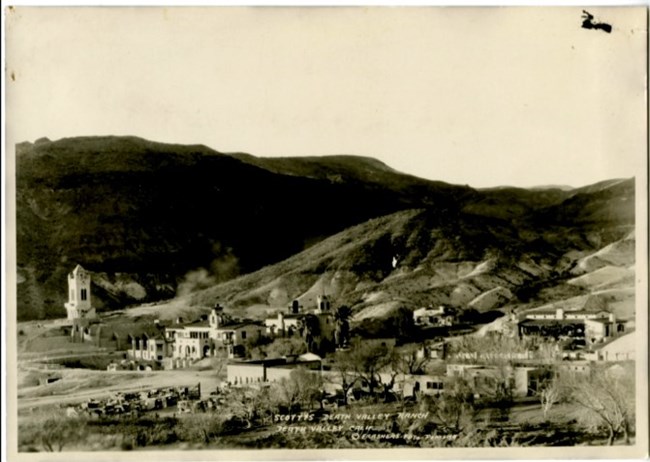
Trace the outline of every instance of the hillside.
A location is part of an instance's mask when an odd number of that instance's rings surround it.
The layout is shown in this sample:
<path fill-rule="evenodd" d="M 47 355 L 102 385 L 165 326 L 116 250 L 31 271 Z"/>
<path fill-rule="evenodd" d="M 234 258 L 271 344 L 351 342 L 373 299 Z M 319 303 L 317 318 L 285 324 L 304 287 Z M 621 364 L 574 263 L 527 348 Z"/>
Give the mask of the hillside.
<path fill-rule="evenodd" d="M 196 281 L 202 284 L 218 282 L 284 259 L 336 232 L 374 217 L 413 207 L 434 206 L 442 210 L 456 208 L 476 192 L 469 188 L 432 182 L 391 172 L 393 180 L 389 186 L 363 180 L 332 182 L 328 179 L 273 172 L 199 145 L 185 146 L 156 143 L 133 137 L 85 137 L 18 144 L 17 149 L 17 192 L 18 310 L 20 319 L 62 316 L 67 271 L 78 262 L 91 271 L 106 274 L 105 282 L 95 290 L 98 308 L 111 308 L 174 296 L 179 285 L 190 289 Z M 341 171 L 363 168 L 371 176 L 389 171 L 388 167 L 351 157 Z M 134 292 L 145 296 L 133 297 L 132 291 L 119 289 L 119 281 L 137 288 Z"/>
<path fill-rule="evenodd" d="M 404 175 L 369 157 L 341 156 L 265 159 L 243 154 L 223 154 L 201 145 L 184 146 L 156 143 L 132 137 L 87 137 L 19 144 L 17 150 L 18 317 L 24 319 L 64 316 L 66 273 L 78 262 L 94 273 L 93 303 L 102 311 L 179 296 L 195 306 L 208 306 L 218 300 L 231 304 L 234 309 L 272 310 L 299 296 L 307 304 L 318 293 L 326 292 L 353 306 L 360 317 L 381 315 L 404 303 L 411 305 L 445 302 L 487 311 L 513 300 L 529 300 L 559 277 L 576 277 L 576 262 L 627 236 L 634 227 L 634 180 L 617 180 L 574 190 L 503 188 L 479 190 Z M 576 294 L 586 290 L 584 284 L 563 284 L 563 290 Z M 591 260 L 612 263 L 603 257 L 617 252 L 605 250 Z"/>
<path fill-rule="evenodd" d="M 629 317 L 633 315 L 634 290 L 618 295 L 603 293 L 602 277 L 593 285 L 582 283 L 574 274 L 590 256 L 602 253 L 577 231 L 574 241 L 558 246 L 544 240 L 545 230 L 523 229 L 498 219 L 477 219 L 473 214 L 441 215 L 431 210 L 419 209 L 406 211 L 375 219 L 341 232 L 306 250 L 278 264 L 195 293 L 177 302 L 176 308 L 193 306 L 199 310 L 219 302 L 240 315 L 260 317 L 286 307 L 292 299 L 297 299 L 305 306 L 314 306 L 317 294 L 329 294 L 339 304 L 347 304 L 353 308 L 357 325 L 368 319 L 387 318 L 398 308 L 414 309 L 425 305 L 448 304 L 463 310 L 473 309 L 479 312 L 486 312 L 501 308 L 524 309 L 549 303 L 569 303 L 573 300 L 583 300 L 593 293 Z M 612 243 L 610 247 L 634 245 L 628 225 L 622 240 Z M 630 271 L 626 266 L 633 264 L 633 255 L 619 256 L 620 271 Z M 161 316 L 173 316 L 163 304 L 156 313 Z M 628 281 L 614 287 L 630 287 Z M 618 273 L 611 283 L 621 282 Z M 607 235 L 616 231 L 604 230 Z M 590 273 L 582 278 L 592 277 Z"/>

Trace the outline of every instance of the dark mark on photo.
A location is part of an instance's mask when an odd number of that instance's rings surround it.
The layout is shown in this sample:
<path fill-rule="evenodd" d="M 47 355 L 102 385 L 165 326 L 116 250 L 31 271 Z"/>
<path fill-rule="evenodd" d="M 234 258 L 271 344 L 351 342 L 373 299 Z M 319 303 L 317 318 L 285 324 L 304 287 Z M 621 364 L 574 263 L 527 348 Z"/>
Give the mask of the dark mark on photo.
<path fill-rule="evenodd" d="M 594 29 L 598 30 L 598 29 L 602 30 L 607 33 L 611 33 L 612 27 L 610 24 L 598 22 L 593 22 L 594 16 L 585 10 L 583 10 L 583 14 L 582 16 L 583 20 L 582 24 L 582 28 L 589 29 Z"/>

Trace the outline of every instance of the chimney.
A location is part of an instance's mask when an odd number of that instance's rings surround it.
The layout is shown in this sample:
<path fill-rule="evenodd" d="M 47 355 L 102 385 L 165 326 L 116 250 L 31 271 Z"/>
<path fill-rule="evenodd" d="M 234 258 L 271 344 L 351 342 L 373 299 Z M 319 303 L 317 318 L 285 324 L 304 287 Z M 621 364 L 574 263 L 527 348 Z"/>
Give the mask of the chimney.
<path fill-rule="evenodd" d="M 181 317 L 177 317 L 176 319 L 176 323 L 179 324 L 183 324 L 183 318 Z"/>
<path fill-rule="evenodd" d="M 297 314 L 300 312 L 300 308 L 299 301 L 297 300 L 293 300 L 292 302 L 291 309 L 291 313 L 296 314 Z"/>

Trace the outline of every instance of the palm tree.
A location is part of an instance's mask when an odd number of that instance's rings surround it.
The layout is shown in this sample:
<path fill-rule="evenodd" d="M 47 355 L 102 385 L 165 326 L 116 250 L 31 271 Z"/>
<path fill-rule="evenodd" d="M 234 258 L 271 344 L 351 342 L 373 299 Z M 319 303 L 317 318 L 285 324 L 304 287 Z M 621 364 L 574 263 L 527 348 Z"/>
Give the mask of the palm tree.
<path fill-rule="evenodd" d="M 344 305 L 337 308 L 334 314 L 335 319 L 336 327 L 334 334 L 336 347 L 341 348 L 345 347 L 349 341 L 349 319 L 351 316 L 351 310 L 348 306 Z"/>

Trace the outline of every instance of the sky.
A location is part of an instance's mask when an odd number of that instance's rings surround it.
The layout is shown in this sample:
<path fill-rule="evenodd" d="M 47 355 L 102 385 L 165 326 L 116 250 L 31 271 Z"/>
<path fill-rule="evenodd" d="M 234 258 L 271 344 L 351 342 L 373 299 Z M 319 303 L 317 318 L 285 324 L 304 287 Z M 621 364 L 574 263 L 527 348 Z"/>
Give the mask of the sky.
<path fill-rule="evenodd" d="M 646 53 L 647 28 L 645 8 L 590 8 L 596 19 L 612 24 L 612 33 L 581 28 L 581 8 L 312 8 L 123 8 L 75 7 L 43 8 L 17 7 L 6 13 L 6 130 L 9 143 L 92 135 L 133 135 L 161 142 L 205 145 L 222 152 L 246 152 L 258 156 L 292 156 L 350 154 L 374 157 L 405 173 L 472 187 L 559 185 L 581 186 L 606 179 L 645 175 L 647 158 Z"/>

